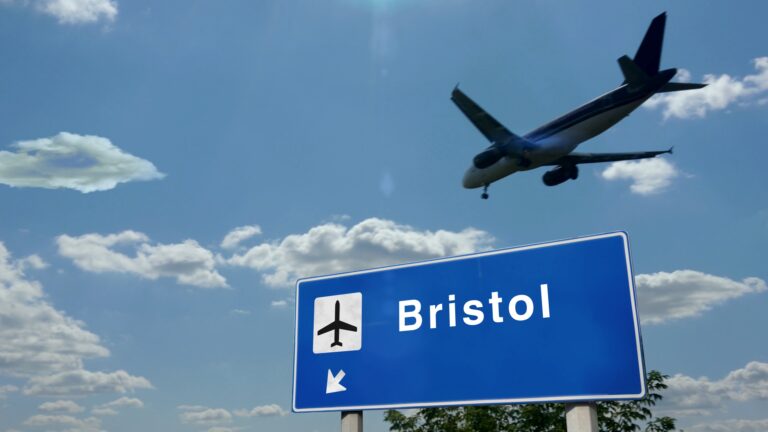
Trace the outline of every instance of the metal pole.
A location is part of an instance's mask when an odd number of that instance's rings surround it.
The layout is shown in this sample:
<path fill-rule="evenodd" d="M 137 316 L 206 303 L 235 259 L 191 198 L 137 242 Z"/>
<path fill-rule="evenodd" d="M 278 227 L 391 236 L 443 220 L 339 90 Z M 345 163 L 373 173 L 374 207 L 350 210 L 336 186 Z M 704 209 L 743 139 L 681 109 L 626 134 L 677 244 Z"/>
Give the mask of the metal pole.
<path fill-rule="evenodd" d="M 568 432 L 598 432 L 597 412 L 595 403 L 579 403 L 577 404 L 566 404 L 565 408 L 566 422 L 566 427 Z"/>
<path fill-rule="evenodd" d="M 341 411 L 341 432 L 363 432 L 363 411 Z"/>

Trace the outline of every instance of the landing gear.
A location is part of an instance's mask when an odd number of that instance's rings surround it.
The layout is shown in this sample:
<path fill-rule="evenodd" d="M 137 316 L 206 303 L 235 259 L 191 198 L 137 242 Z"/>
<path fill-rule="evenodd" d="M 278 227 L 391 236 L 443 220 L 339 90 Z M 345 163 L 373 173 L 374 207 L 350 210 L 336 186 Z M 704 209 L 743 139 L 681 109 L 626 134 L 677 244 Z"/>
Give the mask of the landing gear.
<path fill-rule="evenodd" d="M 484 189 L 482 194 L 481 197 L 482 199 L 487 200 L 489 197 L 489 193 L 488 195 L 487 190 L 489 186 L 487 183 L 485 186 L 484 184 Z"/>

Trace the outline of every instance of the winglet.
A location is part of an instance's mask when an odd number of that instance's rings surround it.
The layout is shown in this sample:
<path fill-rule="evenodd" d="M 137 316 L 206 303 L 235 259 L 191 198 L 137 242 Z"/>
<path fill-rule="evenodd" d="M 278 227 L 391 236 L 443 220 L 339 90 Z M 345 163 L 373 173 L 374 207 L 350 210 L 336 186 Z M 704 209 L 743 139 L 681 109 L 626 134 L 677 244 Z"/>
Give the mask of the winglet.
<path fill-rule="evenodd" d="M 666 152 L 666 153 L 673 154 L 673 152 L 674 146 L 671 146 Z"/>

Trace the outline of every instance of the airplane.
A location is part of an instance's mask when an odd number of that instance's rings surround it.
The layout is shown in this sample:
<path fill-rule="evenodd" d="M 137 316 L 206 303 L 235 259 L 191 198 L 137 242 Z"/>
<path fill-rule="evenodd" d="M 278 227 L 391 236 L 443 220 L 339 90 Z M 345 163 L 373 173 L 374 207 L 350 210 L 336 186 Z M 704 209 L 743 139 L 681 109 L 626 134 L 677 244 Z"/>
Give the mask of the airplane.
<path fill-rule="evenodd" d="M 462 179 L 463 187 L 469 189 L 483 187 L 482 199 L 487 199 L 489 184 L 520 171 L 527 171 L 543 166 L 556 166 L 544 174 L 542 180 L 546 186 L 556 186 L 570 179 L 578 179 L 578 164 L 608 162 L 652 158 L 665 153 L 672 153 L 672 148 L 667 150 L 624 153 L 578 153 L 574 151 L 579 144 L 600 134 L 620 121 L 656 93 L 701 89 L 707 84 L 670 82 L 677 72 L 675 68 L 659 70 L 666 17 L 665 11 L 653 19 L 633 59 L 625 55 L 617 60 L 624 78 L 623 83 L 617 88 L 522 136 L 515 135 L 460 90 L 457 85 L 452 92 L 451 99 L 461 111 L 492 144 L 476 156 Z"/>
<path fill-rule="evenodd" d="M 335 303 L 335 319 L 333 322 L 319 330 L 317 333 L 318 336 L 333 330 L 334 332 L 334 341 L 331 345 L 331 347 L 338 346 L 344 346 L 339 340 L 339 330 L 345 330 L 353 332 L 357 332 L 357 327 L 349 324 L 340 320 L 340 302 L 337 300 Z"/>

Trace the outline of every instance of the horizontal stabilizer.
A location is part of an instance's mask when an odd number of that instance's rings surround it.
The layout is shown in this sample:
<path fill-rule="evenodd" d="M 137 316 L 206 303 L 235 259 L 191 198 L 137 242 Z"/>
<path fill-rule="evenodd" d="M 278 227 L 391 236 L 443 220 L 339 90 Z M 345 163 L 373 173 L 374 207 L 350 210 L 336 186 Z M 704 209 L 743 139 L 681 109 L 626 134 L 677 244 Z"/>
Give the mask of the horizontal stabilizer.
<path fill-rule="evenodd" d="M 618 58 L 618 62 L 625 79 L 624 83 L 627 83 L 631 86 L 641 86 L 649 79 L 648 74 L 644 71 L 632 60 L 626 55 Z"/>
<path fill-rule="evenodd" d="M 657 93 L 667 92 L 671 92 L 689 90 L 693 90 L 702 88 L 707 86 L 707 84 L 691 83 L 675 83 L 669 82 L 662 87 Z"/>

